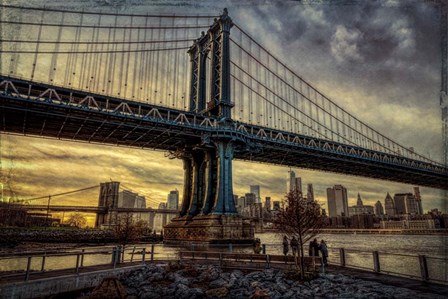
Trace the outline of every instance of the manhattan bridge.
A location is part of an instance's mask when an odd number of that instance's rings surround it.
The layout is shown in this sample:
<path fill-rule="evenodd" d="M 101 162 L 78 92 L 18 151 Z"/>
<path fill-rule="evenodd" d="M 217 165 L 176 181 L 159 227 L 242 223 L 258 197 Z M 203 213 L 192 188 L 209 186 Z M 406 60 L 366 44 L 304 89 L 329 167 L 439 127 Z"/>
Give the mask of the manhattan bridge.
<path fill-rule="evenodd" d="M 166 151 L 168 157 L 182 159 L 184 164 L 184 188 L 181 216 L 236 214 L 232 188 L 232 159 L 313 169 L 444 189 L 448 189 L 448 170 L 446 166 L 428 158 L 378 132 L 323 94 L 248 34 L 242 24 L 234 23 L 226 10 L 219 16 L 165 15 L 110 13 L 10 6 L 2 5 L 2 30 L 0 87 L 1 131 L 7 133 L 139 148 L 149 148 Z"/>

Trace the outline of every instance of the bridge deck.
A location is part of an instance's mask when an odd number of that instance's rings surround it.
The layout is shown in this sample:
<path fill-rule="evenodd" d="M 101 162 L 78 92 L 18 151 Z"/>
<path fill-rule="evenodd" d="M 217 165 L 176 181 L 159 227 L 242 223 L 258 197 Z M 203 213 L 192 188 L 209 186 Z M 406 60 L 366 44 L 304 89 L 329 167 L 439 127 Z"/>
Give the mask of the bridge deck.
<path fill-rule="evenodd" d="M 269 128 L 234 122 L 232 126 L 221 124 L 215 119 L 203 115 L 95 94 L 44 84 L 38 84 L 22 80 L 0 76 L 0 82 L 3 86 L 0 94 L 3 119 L 1 131 L 25 135 L 31 135 L 93 143 L 109 144 L 141 148 L 150 148 L 175 152 L 187 144 L 199 145 L 211 138 L 232 138 L 252 146 L 252 150 L 242 149 L 235 151 L 234 158 L 250 161 L 307 168 L 419 185 L 443 189 L 448 189 L 448 169 L 440 164 L 354 146 Z"/>

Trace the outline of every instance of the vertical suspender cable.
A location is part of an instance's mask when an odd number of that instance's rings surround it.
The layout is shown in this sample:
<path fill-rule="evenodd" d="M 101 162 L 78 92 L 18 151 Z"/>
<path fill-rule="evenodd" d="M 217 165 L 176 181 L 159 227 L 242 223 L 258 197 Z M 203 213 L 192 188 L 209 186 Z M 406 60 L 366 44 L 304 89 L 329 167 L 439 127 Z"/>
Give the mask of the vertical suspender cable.
<path fill-rule="evenodd" d="M 126 64 L 125 62 L 126 67 L 124 83 L 124 88 L 123 97 L 126 98 L 127 98 L 128 84 L 133 84 L 129 79 L 129 70 L 131 62 L 130 63 L 131 51 L 131 45 L 130 41 L 132 40 L 133 29 L 129 30 L 128 39 L 129 43 L 128 44 L 128 50 L 126 60 Z M 134 19 L 133 16 L 131 16 L 130 26 L 132 28 Z M 123 41 L 125 41 L 125 38 L 126 34 L 124 34 L 124 38 Z"/>
<path fill-rule="evenodd" d="M 54 53 L 52 54 L 49 72 L 49 82 L 53 82 L 55 77 L 56 67 L 60 45 L 59 41 L 61 40 L 62 33 L 64 21 L 65 14 L 63 11 L 61 15 L 61 20 L 60 22 L 61 26 L 59 26 L 57 36 L 57 40 L 54 47 Z"/>
<path fill-rule="evenodd" d="M 37 64 L 39 47 L 40 47 L 40 41 L 41 37 L 44 18 L 45 14 L 45 10 L 42 10 L 41 22 L 40 22 L 37 39 L 35 50 L 34 58 L 32 67 L 31 76 L 30 76 L 32 80 L 34 78 Z"/>

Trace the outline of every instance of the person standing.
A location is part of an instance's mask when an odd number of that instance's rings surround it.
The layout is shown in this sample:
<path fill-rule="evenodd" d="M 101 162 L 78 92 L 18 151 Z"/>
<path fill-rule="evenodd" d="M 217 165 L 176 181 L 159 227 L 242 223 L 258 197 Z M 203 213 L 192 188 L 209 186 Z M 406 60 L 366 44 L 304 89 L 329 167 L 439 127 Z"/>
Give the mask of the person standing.
<path fill-rule="evenodd" d="M 321 240 L 320 247 L 319 245 L 320 250 L 322 253 L 322 260 L 324 265 L 327 266 L 328 249 L 325 241 L 323 240 Z"/>
<path fill-rule="evenodd" d="M 297 253 L 298 253 L 298 249 L 299 245 L 298 241 L 295 237 L 294 235 L 290 242 L 290 244 L 292 251 L 293 256 L 296 257 Z"/>
<path fill-rule="evenodd" d="M 319 254 L 319 244 L 317 240 L 318 239 L 314 239 L 312 243 L 313 255 L 313 256 L 317 256 L 318 258 Z"/>
<path fill-rule="evenodd" d="M 283 252 L 285 256 L 288 254 L 289 249 L 289 245 L 288 240 L 286 236 L 284 236 L 283 241 Z"/>

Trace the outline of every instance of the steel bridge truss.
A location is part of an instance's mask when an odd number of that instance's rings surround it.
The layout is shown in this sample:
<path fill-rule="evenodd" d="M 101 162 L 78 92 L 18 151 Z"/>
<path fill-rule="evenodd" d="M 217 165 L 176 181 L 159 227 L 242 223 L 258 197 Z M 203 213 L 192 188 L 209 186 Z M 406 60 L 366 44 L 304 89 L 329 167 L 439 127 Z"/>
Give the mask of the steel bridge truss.
<path fill-rule="evenodd" d="M 185 169 L 197 169 L 206 167 L 198 164 L 197 155 L 203 155 L 205 162 L 210 148 L 214 148 L 212 155 L 221 155 L 222 160 L 234 158 L 244 160 L 300 167 L 394 181 L 443 189 L 448 189 L 448 169 L 442 165 L 325 140 L 237 122 L 223 122 L 217 117 L 182 111 L 85 92 L 8 77 L 0 77 L 0 106 L 2 118 L 1 131 L 15 134 L 40 136 L 68 140 L 142 148 L 152 148 L 171 152 L 173 157 L 179 157 L 190 161 L 190 165 Z M 218 144 L 224 140 L 233 144 L 231 149 L 219 148 Z M 186 184 L 191 186 L 195 175 L 189 175 Z M 197 205 L 205 203 L 197 201 Z"/>

